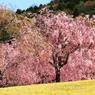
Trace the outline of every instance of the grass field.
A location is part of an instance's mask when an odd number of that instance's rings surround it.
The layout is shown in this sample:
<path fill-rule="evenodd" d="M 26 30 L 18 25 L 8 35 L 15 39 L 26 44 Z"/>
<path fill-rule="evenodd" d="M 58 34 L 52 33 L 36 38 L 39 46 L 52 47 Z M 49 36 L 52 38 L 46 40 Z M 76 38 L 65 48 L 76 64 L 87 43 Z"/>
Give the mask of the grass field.
<path fill-rule="evenodd" d="M 0 88 L 0 95 L 95 95 L 95 80 L 87 80 L 85 81 L 68 82 L 55 83 L 45 84 L 39 84 L 35 85 L 23 86 L 12 87 L 4 88 Z"/>

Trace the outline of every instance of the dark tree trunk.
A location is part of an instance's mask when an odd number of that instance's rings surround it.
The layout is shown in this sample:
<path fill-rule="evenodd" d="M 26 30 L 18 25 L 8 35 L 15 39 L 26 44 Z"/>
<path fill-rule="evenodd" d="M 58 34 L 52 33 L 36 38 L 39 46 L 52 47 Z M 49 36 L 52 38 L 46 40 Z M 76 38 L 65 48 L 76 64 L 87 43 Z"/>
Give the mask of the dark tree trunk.
<path fill-rule="evenodd" d="M 4 79 L 2 77 L 3 75 L 0 69 L 0 80 Z"/>
<path fill-rule="evenodd" d="M 60 82 L 60 69 L 56 69 L 56 82 Z"/>

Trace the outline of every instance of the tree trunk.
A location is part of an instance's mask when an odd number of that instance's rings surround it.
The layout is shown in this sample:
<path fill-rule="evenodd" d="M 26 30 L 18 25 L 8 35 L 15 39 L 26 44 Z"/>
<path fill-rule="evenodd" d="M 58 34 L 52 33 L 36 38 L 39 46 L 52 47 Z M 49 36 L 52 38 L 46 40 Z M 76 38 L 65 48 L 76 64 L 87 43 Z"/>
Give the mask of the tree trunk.
<path fill-rule="evenodd" d="M 60 82 L 60 69 L 56 69 L 56 82 Z"/>

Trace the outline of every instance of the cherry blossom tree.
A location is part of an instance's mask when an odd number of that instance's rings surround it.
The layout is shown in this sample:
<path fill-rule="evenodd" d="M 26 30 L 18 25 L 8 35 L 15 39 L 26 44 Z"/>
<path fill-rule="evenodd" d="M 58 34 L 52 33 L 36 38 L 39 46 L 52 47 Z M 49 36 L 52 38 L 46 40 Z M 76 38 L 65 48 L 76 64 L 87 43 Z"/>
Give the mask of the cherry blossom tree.
<path fill-rule="evenodd" d="M 49 46 L 39 32 L 28 27 L 26 28 L 22 30 L 24 31 L 19 31 L 21 36 L 19 36 L 16 40 L 15 38 L 11 40 L 11 44 L 8 43 L 8 41 L 5 43 L 0 43 L 0 87 L 8 86 L 21 85 L 25 85 L 41 83 L 46 83 L 52 80 L 49 75 L 50 75 L 54 74 L 49 72 L 52 72 L 52 70 L 47 73 L 48 70 L 51 70 L 47 68 L 50 67 L 50 66 L 47 67 L 46 64 L 41 64 L 44 63 L 47 57 L 48 56 L 47 51 L 50 51 Z M 46 54 L 47 54 L 47 56 L 42 56 Z M 43 52 L 43 50 L 46 51 L 46 52 Z M 28 28 L 28 31 L 27 29 Z"/>
<path fill-rule="evenodd" d="M 91 27 L 93 26 L 87 26 L 86 24 L 87 22 L 90 23 L 90 21 L 93 21 L 89 19 L 88 16 L 84 17 L 85 18 L 81 17 L 76 18 L 76 20 L 72 18 L 73 17 L 65 14 L 67 13 L 62 12 L 57 15 L 52 14 L 52 12 L 50 11 L 46 11 L 48 12 L 44 15 L 42 15 L 40 14 L 37 18 L 36 23 L 37 25 L 41 30 L 42 35 L 46 38 L 48 42 L 51 47 L 52 51 L 51 50 L 50 57 L 48 59 L 48 63 L 52 65 L 55 69 L 56 75 L 56 82 L 60 82 L 60 69 L 65 65 L 68 63 L 68 59 L 69 59 L 71 54 L 78 51 L 79 50 L 83 48 L 89 49 L 93 46 L 94 48 L 95 43 L 94 34 L 95 30 L 95 26 Z M 90 60 L 86 61 L 89 65 L 89 61 Z M 91 34 L 92 32 L 92 36 Z M 83 58 L 82 56 L 81 58 Z"/>

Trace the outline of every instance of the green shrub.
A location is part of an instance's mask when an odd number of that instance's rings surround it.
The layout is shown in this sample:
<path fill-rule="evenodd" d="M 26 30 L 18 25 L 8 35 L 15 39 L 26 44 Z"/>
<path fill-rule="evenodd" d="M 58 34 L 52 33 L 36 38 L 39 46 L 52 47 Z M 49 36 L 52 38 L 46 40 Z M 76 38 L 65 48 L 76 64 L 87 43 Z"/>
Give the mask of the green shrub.
<path fill-rule="evenodd" d="M 76 7 L 73 12 L 73 16 L 75 17 L 80 15 L 81 11 L 80 13 L 80 10 Z"/>
<path fill-rule="evenodd" d="M 21 9 L 17 9 L 16 13 L 19 14 L 21 14 L 23 11 Z"/>
<path fill-rule="evenodd" d="M 62 10 L 62 12 L 65 8 L 66 10 L 67 5 L 65 3 L 61 3 L 57 6 L 57 10 Z"/>
<path fill-rule="evenodd" d="M 49 9 L 55 11 L 55 8 L 51 5 Z"/>
<path fill-rule="evenodd" d="M 75 2 L 71 2 L 67 4 L 67 8 L 71 9 L 72 11 L 76 5 L 76 3 Z"/>

